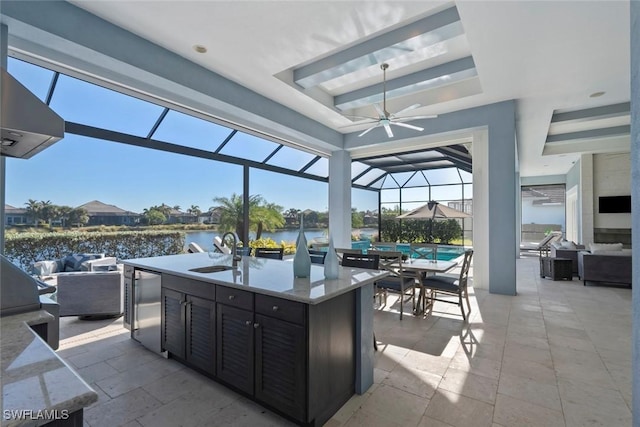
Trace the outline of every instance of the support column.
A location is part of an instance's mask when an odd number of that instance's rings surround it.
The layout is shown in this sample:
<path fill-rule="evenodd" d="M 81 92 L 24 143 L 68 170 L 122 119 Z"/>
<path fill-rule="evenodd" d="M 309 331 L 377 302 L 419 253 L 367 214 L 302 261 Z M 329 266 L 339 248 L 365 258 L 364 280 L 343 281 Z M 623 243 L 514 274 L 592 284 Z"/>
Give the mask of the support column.
<path fill-rule="evenodd" d="M 243 242 L 244 247 L 248 247 L 249 243 L 249 239 L 250 217 L 249 213 L 250 187 L 250 167 L 244 164 L 243 169 L 243 221 L 244 225 L 243 230 L 243 236 L 238 236 Z"/>
<path fill-rule="evenodd" d="M 581 242 L 588 247 L 589 243 L 594 243 L 594 196 L 593 183 L 594 179 L 593 170 L 593 154 L 582 154 L 580 161 L 580 190 L 581 216 L 582 220 L 581 225 L 581 234 L 582 238 Z"/>
<path fill-rule="evenodd" d="M 517 206 L 516 193 L 513 189 L 517 187 L 516 173 L 515 102 L 504 102 L 494 106 L 496 111 L 489 117 L 487 129 L 474 132 L 473 147 L 473 181 L 474 223 L 473 227 L 474 265 L 474 287 L 488 289 L 490 293 L 509 295 L 516 295 L 516 273 L 515 266 L 516 252 Z"/>
<path fill-rule="evenodd" d="M 5 242 L 5 203 L 6 181 L 6 159 L 4 156 L 0 156 L 0 253 L 4 254 Z M 7 69 L 8 36 L 8 27 L 3 24 L 0 27 L 0 64 L 2 68 Z M 3 90 L 0 84 L 0 98 Z M 0 110 L 2 108 L 0 104 Z M 1 116 L 1 110 L 0 112 L 0 118 Z"/>
<path fill-rule="evenodd" d="M 329 161 L 329 185 L 328 191 L 329 195 L 328 199 L 329 215 L 329 232 L 333 239 L 335 247 L 344 248 L 351 248 L 351 158 L 350 153 L 344 150 L 333 151 Z"/>
<path fill-rule="evenodd" d="M 640 259 L 640 209 L 640 41 L 638 36 L 640 32 L 640 1 L 630 1 L 631 22 L 630 29 L 631 50 L 630 54 L 631 86 L 631 168 L 632 214 L 632 244 L 634 260 Z M 640 427 L 640 291 L 637 278 L 640 274 L 640 263 L 634 261 L 632 275 L 633 279 L 632 294 L 632 374 L 632 401 L 633 427 Z"/>

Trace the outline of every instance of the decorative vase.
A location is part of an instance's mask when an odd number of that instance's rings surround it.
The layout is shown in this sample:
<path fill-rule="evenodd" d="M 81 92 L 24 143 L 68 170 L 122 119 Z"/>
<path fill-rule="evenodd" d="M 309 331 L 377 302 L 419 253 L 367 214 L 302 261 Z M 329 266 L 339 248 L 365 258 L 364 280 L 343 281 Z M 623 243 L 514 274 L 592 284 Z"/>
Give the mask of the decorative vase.
<path fill-rule="evenodd" d="M 338 278 L 339 274 L 339 263 L 336 252 L 334 246 L 333 241 L 331 236 L 329 236 L 329 244 L 325 258 L 324 265 L 324 274 L 325 278 L 330 280 Z"/>
<path fill-rule="evenodd" d="M 310 277 L 311 261 L 307 246 L 307 241 L 303 231 L 303 217 L 301 213 L 300 225 L 300 229 L 296 244 L 296 251 L 293 262 L 294 277 L 305 278 Z"/>

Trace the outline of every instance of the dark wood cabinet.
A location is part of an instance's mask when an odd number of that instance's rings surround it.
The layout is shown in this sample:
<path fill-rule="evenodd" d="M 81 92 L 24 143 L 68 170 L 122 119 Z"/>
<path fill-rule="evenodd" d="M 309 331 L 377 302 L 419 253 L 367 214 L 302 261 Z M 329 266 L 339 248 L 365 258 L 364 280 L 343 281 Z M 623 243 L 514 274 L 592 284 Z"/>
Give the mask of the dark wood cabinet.
<path fill-rule="evenodd" d="M 162 345 L 171 355 L 240 391 L 269 408 L 277 411 L 304 425 L 322 425 L 354 394 L 355 364 L 355 292 L 350 292 L 318 304 L 312 305 L 216 284 L 163 274 L 162 289 Z"/>
<path fill-rule="evenodd" d="M 215 359 L 216 347 L 216 309 L 215 302 L 205 299 L 193 296 L 187 295 L 186 304 L 186 359 L 188 362 L 210 374 L 215 375 L 216 367 Z"/>
<path fill-rule="evenodd" d="M 162 350 L 167 351 L 173 355 L 185 359 L 186 353 L 185 349 L 186 315 L 185 310 L 186 294 L 163 287 L 161 291 L 162 309 L 161 315 L 162 319 L 161 321 L 162 329 L 161 336 Z"/>
<path fill-rule="evenodd" d="M 255 397 L 261 401 L 299 420 L 304 420 L 306 413 L 305 399 L 306 389 L 306 336 L 304 327 L 260 314 L 255 314 Z"/>
<path fill-rule="evenodd" d="M 218 339 L 217 354 L 217 377 L 249 394 L 253 394 L 254 378 L 254 331 L 253 312 L 218 303 L 217 312 L 217 335 Z"/>
<path fill-rule="evenodd" d="M 162 292 L 162 349 L 167 351 L 173 356 L 183 360 L 191 365 L 214 376 L 216 366 L 215 362 L 216 336 L 216 311 L 215 302 L 207 299 L 194 296 L 186 293 L 163 287 Z"/>

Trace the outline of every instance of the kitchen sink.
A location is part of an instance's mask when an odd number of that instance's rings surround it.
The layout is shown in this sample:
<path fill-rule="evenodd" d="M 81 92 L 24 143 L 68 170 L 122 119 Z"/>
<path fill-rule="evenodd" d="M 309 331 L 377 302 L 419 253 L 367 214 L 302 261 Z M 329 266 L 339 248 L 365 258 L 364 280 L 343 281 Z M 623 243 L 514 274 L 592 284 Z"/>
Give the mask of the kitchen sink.
<path fill-rule="evenodd" d="M 213 266 L 209 266 L 194 268 L 188 270 L 191 271 L 201 273 L 214 273 L 233 269 L 233 267 L 224 265 L 211 265 Z"/>

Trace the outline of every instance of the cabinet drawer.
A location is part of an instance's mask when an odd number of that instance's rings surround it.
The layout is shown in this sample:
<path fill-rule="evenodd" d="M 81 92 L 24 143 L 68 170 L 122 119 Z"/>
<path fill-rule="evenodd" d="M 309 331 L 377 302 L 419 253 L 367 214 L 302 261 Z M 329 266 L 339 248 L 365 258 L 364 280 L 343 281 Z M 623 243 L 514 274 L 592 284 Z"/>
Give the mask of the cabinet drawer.
<path fill-rule="evenodd" d="M 297 324 L 304 325 L 305 321 L 305 304 L 266 295 L 256 294 L 255 299 L 255 311 L 260 314 L 280 319 Z"/>
<path fill-rule="evenodd" d="M 167 274 L 162 274 L 162 286 L 171 289 L 198 297 L 208 299 L 214 301 L 216 298 L 216 287 L 214 284 Z"/>
<path fill-rule="evenodd" d="M 247 310 L 253 310 L 253 293 L 246 291 L 240 290 L 233 288 L 217 285 L 217 301 L 223 304 Z"/>

